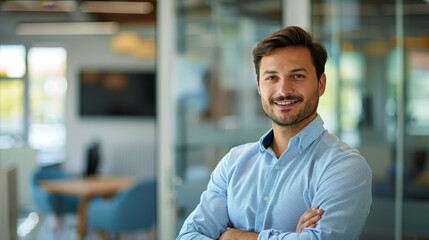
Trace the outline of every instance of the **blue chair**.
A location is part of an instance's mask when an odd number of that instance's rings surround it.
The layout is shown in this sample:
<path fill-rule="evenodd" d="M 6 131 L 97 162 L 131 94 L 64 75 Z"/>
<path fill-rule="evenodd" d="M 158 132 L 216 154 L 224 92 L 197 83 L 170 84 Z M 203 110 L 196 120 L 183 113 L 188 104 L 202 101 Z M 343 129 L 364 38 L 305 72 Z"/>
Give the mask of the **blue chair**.
<path fill-rule="evenodd" d="M 124 232 L 133 232 L 141 230 L 147 230 L 154 226 L 156 222 L 156 184 L 154 180 L 139 180 L 129 187 L 110 198 L 95 198 L 90 201 L 87 207 L 86 221 L 88 229 L 93 230 L 101 230 L 113 235 Z"/>
<path fill-rule="evenodd" d="M 58 216 L 67 213 L 76 213 L 78 204 L 79 198 L 70 196 L 55 194 L 50 193 L 44 190 L 39 186 L 39 182 L 44 180 L 64 179 L 70 177 L 57 165 L 50 165 L 52 166 L 40 167 L 34 171 L 32 177 L 31 188 L 33 199 L 38 210 L 43 214 L 54 214 Z"/>

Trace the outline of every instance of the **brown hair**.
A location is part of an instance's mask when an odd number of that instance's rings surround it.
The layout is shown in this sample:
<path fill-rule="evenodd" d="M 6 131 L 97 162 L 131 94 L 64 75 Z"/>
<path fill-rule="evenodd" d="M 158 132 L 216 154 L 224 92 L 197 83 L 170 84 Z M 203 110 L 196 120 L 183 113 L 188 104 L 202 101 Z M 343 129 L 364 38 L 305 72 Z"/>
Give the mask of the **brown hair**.
<path fill-rule="evenodd" d="M 259 82 L 259 72 L 260 64 L 262 57 L 268 54 L 275 49 L 290 46 L 301 46 L 306 47 L 309 49 L 316 71 L 317 79 L 320 79 L 325 70 L 325 64 L 327 60 L 327 52 L 324 46 L 318 42 L 314 41 L 310 33 L 307 32 L 301 28 L 296 26 L 290 26 L 282 29 L 271 34 L 259 42 L 253 50 L 253 60 L 257 77 L 257 81 Z"/>

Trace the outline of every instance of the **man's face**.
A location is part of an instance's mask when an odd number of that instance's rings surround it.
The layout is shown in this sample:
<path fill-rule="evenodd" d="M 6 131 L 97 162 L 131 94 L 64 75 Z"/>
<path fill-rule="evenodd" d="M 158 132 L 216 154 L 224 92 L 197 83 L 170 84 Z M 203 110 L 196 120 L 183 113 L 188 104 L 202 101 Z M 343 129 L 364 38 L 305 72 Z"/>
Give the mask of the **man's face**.
<path fill-rule="evenodd" d="M 318 104 L 319 98 L 324 93 L 326 80 L 324 73 L 318 82 L 315 68 L 312 62 L 310 52 L 307 48 L 298 46 L 291 46 L 277 49 L 262 58 L 259 71 L 258 91 L 259 91 L 263 108 L 267 116 L 272 119 L 273 123 L 282 126 L 289 126 L 300 123 L 304 126 L 315 117 Z"/>

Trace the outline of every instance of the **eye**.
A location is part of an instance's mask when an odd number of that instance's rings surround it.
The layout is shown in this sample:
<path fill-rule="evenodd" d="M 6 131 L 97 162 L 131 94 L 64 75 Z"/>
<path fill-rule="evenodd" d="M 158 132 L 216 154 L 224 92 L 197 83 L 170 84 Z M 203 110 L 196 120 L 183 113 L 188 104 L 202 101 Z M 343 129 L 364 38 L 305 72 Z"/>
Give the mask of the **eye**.
<path fill-rule="evenodd" d="M 275 75 L 269 75 L 264 79 L 267 80 L 276 80 L 279 78 Z"/>
<path fill-rule="evenodd" d="M 292 77 L 295 79 L 302 79 L 306 78 L 306 76 L 302 74 L 294 74 Z"/>

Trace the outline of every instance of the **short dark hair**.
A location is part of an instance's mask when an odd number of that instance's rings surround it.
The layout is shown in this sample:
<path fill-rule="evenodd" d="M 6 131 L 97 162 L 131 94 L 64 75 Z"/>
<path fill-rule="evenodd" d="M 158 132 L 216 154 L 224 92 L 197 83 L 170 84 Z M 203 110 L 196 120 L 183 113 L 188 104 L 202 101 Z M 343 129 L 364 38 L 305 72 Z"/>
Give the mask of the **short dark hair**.
<path fill-rule="evenodd" d="M 321 43 L 314 41 L 311 34 L 301 28 L 297 26 L 289 26 L 275 32 L 271 34 L 259 42 L 253 50 L 253 60 L 257 77 L 257 81 L 259 82 L 259 70 L 262 57 L 268 54 L 274 50 L 280 48 L 291 46 L 302 46 L 308 48 L 311 54 L 312 60 L 316 70 L 317 79 L 319 80 L 322 75 L 325 71 L 325 66 L 327 59 L 327 52 L 325 47 Z"/>

